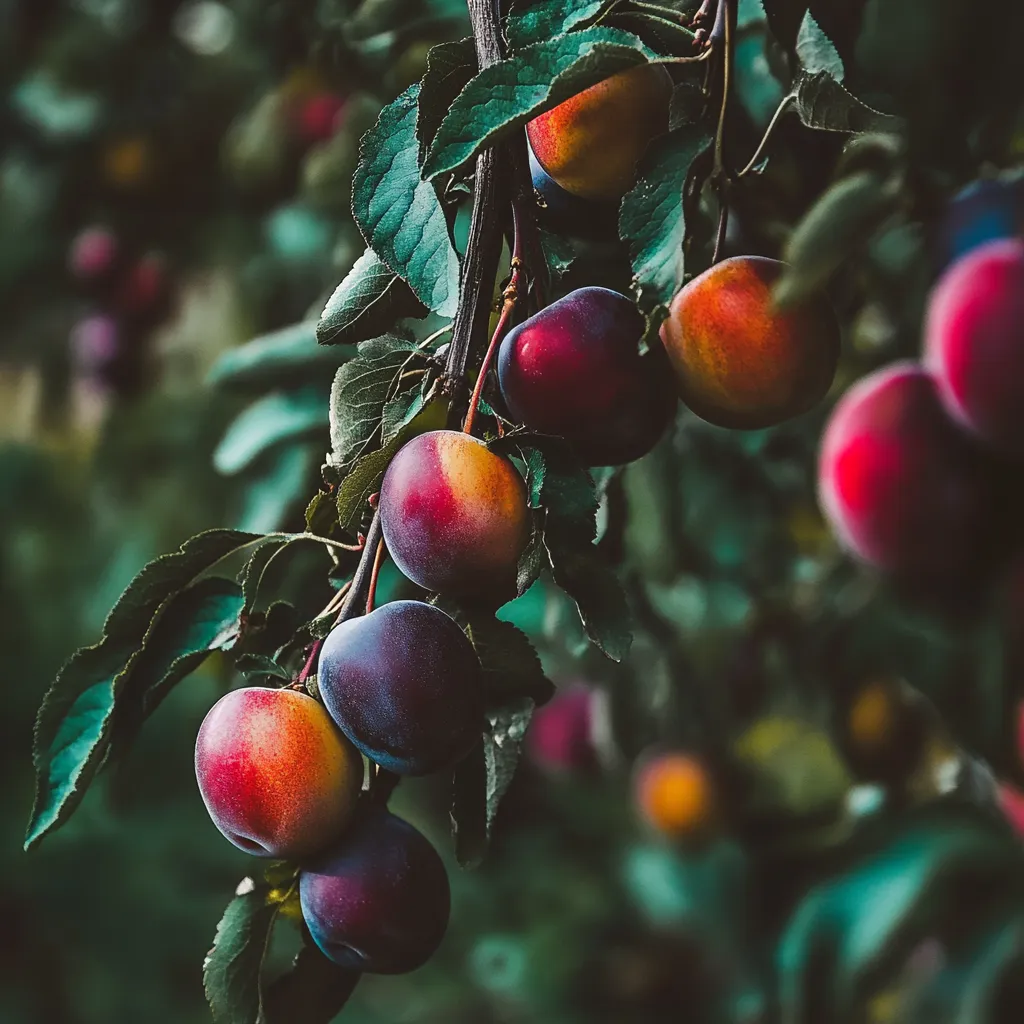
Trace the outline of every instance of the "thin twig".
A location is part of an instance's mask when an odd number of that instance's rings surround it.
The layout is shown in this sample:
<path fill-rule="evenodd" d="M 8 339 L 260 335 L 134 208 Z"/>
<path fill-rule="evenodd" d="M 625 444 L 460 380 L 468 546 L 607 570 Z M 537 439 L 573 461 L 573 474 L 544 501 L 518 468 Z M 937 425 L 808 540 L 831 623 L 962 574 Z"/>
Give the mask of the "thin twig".
<path fill-rule="evenodd" d="M 377 546 L 370 581 L 368 586 L 365 611 L 368 616 L 375 608 L 375 600 L 378 581 L 381 569 L 386 553 L 386 548 L 382 538 Z"/>
<path fill-rule="evenodd" d="M 790 93 L 781 100 L 754 153 L 744 168 L 734 175 L 734 180 L 738 180 L 749 174 L 760 161 L 765 150 L 778 123 L 789 108 L 797 99 L 796 93 Z"/>

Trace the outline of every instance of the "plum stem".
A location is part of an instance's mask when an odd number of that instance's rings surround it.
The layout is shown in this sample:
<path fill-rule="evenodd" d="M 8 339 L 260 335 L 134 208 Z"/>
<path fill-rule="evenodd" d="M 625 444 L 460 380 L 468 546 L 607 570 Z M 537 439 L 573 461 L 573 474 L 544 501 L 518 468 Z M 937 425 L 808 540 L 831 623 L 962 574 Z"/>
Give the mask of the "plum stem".
<path fill-rule="evenodd" d="M 377 546 L 370 579 L 367 590 L 367 594 L 365 612 L 368 616 L 374 609 L 375 605 L 376 592 L 379 576 L 386 553 L 386 548 L 382 538 Z"/>
<path fill-rule="evenodd" d="M 711 50 L 721 53 L 722 65 L 722 97 L 714 145 L 714 162 L 712 177 L 717 191 L 720 209 L 718 226 L 712 263 L 719 261 L 728 225 L 729 208 L 726 194 L 728 173 L 726 169 L 724 149 L 725 131 L 731 87 L 731 69 L 733 53 L 733 12 L 734 0 L 718 0 L 715 20 L 709 39 Z"/>
<path fill-rule="evenodd" d="M 463 388 L 467 361 L 473 340 L 484 335 L 489 314 L 489 297 L 497 270 L 501 247 L 499 198 L 503 188 L 496 150 L 489 147 L 476 158 L 473 205 L 468 243 L 463 264 L 460 296 L 441 385 L 443 393 L 453 396 Z M 474 37 L 479 71 L 501 60 L 503 56 L 499 14 L 496 0 L 466 0 Z"/>
<path fill-rule="evenodd" d="M 503 293 L 503 301 L 500 315 L 479 371 L 462 430 L 467 434 L 471 434 L 483 388 L 497 349 L 503 337 L 509 320 L 516 306 L 522 284 L 522 263 L 521 252 L 522 240 L 521 221 L 518 206 L 513 203 L 513 227 L 514 237 L 511 264 L 511 277 Z"/>
<path fill-rule="evenodd" d="M 373 578 L 373 566 L 376 560 L 377 550 L 382 540 L 382 532 L 380 512 L 376 510 L 366 535 L 366 541 L 348 593 L 338 615 L 335 626 L 355 616 L 363 605 Z"/>
<path fill-rule="evenodd" d="M 797 99 L 797 94 L 793 92 L 788 94 L 781 100 L 768 125 L 754 153 L 748 162 L 740 171 L 735 174 L 735 180 L 739 180 L 752 172 L 761 159 L 775 129 L 783 116 Z"/>

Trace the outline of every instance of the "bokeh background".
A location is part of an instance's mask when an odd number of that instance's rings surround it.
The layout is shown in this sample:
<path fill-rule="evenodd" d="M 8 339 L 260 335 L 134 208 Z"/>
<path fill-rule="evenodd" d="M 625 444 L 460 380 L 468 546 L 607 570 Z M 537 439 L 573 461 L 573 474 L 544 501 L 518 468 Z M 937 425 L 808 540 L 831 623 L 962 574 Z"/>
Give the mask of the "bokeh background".
<path fill-rule="evenodd" d="M 327 447 L 326 396 L 343 351 L 315 347 L 314 326 L 327 297 L 364 248 L 347 210 L 359 138 L 383 105 L 421 75 L 430 45 L 467 34 L 461 0 L 0 0 L 0 675 L 4 695 L 0 726 L 0 1020 L 7 1024 L 186 1024 L 208 1020 L 200 968 L 224 904 L 252 863 L 220 838 L 204 812 L 191 768 L 195 730 L 217 695 L 238 682 L 217 655 L 177 689 L 64 830 L 28 857 L 20 849 L 32 792 L 31 723 L 42 693 L 68 654 L 96 637 L 107 610 L 140 566 L 203 528 L 299 529 Z M 342 1018 L 355 1024 L 412 1022 L 773 1021 L 775 941 L 814 885 L 856 872 L 858 821 L 875 813 L 880 845 L 916 815 L 947 837 L 974 813 L 1001 836 L 997 783 L 1022 779 L 1015 710 L 1023 687 L 1012 644 L 1024 629 L 1024 598 L 1007 599 L 1008 572 L 980 598 L 918 602 L 850 564 L 833 541 L 815 505 L 813 465 L 825 409 L 772 431 L 734 435 L 685 416 L 655 452 L 615 481 L 602 512 L 603 546 L 620 564 L 640 622 L 631 658 L 619 669 L 588 650 L 570 604 L 543 580 L 501 613 L 529 633 L 566 700 L 527 743 L 527 763 L 504 803 L 491 859 L 474 873 L 453 871 L 452 929 L 435 961 L 407 978 L 364 980 Z M 1024 156 L 1024 122 L 1010 102 L 1011 142 L 995 163 L 958 155 L 923 192 L 931 198 L 892 221 L 836 287 L 845 355 L 831 401 L 866 370 L 917 351 L 924 298 L 950 250 L 974 243 L 970 232 L 1020 231 L 1020 220 L 952 229 L 941 197 Z M 743 820 L 708 850 L 681 851 L 646 832 L 630 804 L 630 764 L 645 748 L 668 743 L 744 768 L 719 798 Z M 863 1021 L 900 1021 L 958 1003 L 976 951 L 959 916 L 978 893 L 968 877 L 931 899 L 934 916 L 884 948 L 890 972 L 875 979 Z M 860 780 L 837 738 L 836 717 L 848 688 L 877 673 L 904 677 L 927 704 L 929 727 L 898 798 Z M 776 255 L 796 220 L 833 176 L 844 139 L 784 124 L 772 166 L 738 203 L 730 247 Z M 744 129 L 755 142 L 784 92 L 759 2 L 740 3 L 737 79 Z M 392 803 L 449 855 L 446 786 L 432 780 L 402 785 Z M 584 242 L 570 280 L 619 280 L 615 252 Z M 888 904 L 860 899 L 859 941 L 882 948 Z M 895 34 L 943 22 L 948 5 L 920 5 Z M 281 362 L 250 367 L 245 342 L 281 351 Z M 999 1006 L 1019 1008 L 1022 962 Z M 404 582 L 386 574 L 381 596 L 400 593 Z M 280 585 L 302 591 L 304 564 Z M 965 949 L 942 938 L 949 922 Z"/>

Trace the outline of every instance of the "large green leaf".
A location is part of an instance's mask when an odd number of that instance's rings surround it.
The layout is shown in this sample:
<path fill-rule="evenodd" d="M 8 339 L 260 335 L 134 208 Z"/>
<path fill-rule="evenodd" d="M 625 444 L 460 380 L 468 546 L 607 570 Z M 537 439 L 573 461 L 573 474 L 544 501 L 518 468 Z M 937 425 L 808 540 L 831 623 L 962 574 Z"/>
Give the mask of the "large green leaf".
<path fill-rule="evenodd" d="M 845 73 L 843 62 L 833 43 L 822 30 L 809 10 L 802 20 L 796 41 L 796 54 L 803 68 L 811 75 L 824 72 L 837 81 L 842 83 Z"/>
<path fill-rule="evenodd" d="M 156 615 L 171 598 L 217 562 L 234 551 L 258 540 L 258 535 L 216 529 L 189 539 L 178 552 L 163 556 L 146 565 L 126 589 L 107 617 L 99 644 L 78 650 L 60 671 L 43 700 L 35 723 L 33 754 L 37 777 L 35 798 L 25 841 L 26 850 L 36 844 L 50 831 L 62 824 L 80 803 L 86 789 L 109 750 L 115 702 L 126 680 L 126 668 L 143 644 Z"/>
<path fill-rule="evenodd" d="M 787 49 L 792 49 L 795 43 L 798 31 L 808 7 L 808 0 L 761 0 L 770 30 L 780 44 Z"/>
<path fill-rule="evenodd" d="M 317 323 L 309 321 L 295 324 L 255 339 L 225 352 L 213 366 L 208 379 L 214 385 L 232 389 L 256 391 L 320 379 L 353 354 L 353 349 L 340 348 L 332 350 L 316 346 Z"/>
<path fill-rule="evenodd" d="M 115 706 L 112 740 L 120 749 L 130 743 L 143 721 L 153 713 L 175 684 L 195 670 L 211 652 L 225 646 L 237 633 L 240 614 L 244 603 L 242 588 L 234 581 L 214 576 L 201 579 L 172 598 L 158 616 L 145 637 L 139 654 L 128 665 Z"/>
<path fill-rule="evenodd" d="M 506 21 L 506 36 L 510 49 L 514 52 L 534 44 L 546 41 L 571 30 L 598 16 L 603 8 L 611 6 L 610 0 L 539 0 L 532 3 L 528 0 L 520 0 L 513 4 Z"/>
<path fill-rule="evenodd" d="M 628 242 L 636 287 L 642 308 L 649 311 L 659 304 L 667 305 L 682 285 L 684 272 L 683 246 L 686 230 L 682 193 L 694 159 L 713 141 L 710 131 L 702 125 L 685 125 L 653 143 L 640 166 L 637 184 L 622 199 L 619 214 L 619 235 Z"/>
<path fill-rule="evenodd" d="M 483 737 L 486 774 L 486 819 L 488 834 L 491 832 L 500 804 L 513 780 L 521 754 L 523 741 L 534 710 L 534 702 L 528 698 L 522 698 L 495 710 L 488 715 L 490 728 Z"/>
<path fill-rule="evenodd" d="M 807 895 L 782 935 L 778 950 L 780 1017 L 783 1024 L 818 1024 L 823 1020 L 841 1024 L 862 1020 L 866 1001 L 884 982 L 892 980 L 910 950 L 925 937 L 967 939 L 964 929 L 969 922 L 984 919 L 986 897 L 993 909 L 1004 900 L 1021 898 L 1022 857 L 1006 837 L 969 818 L 950 815 L 914 824 L 852 870 L 828 880 Z"/>
<path fill-rule="evenodd" d="M 403 318 L 421 318 L 428 312 L 406 283 L 381 260 L 372 249 L 366 249 L 330 297 L 315 328 L 315 339 L 322 346 L 351 345 L 385 333 Z"/>
<path fill-rule="evenodd" d="M 545 675 L 539 658 L 528 637 L 512 623 L 497 619 L 492 616 L 473 615 L 464 622 L 464 628 L 480 661 L 483 672 L 483 684 L 486 701 L 493 706 L 503 705 L 516 698 L 529 697 L 536 705 L 546 702 L 554 692 L 554 686 Z"/>
<path fill-rule="evenodd" d="M 233 475 L 245 469 L 269 449 L 283 442 L 315 437 L 327 431 L 329 388 L 311 385 L 298 390 L 273 392 L 252 403 L 230 424 L 214 452 L 213 459 L 215 468 L 222 474 Z"/>
<path fill-rule="evenodd" d="M 424 305 L 442 316 L 454 317 L 459 294 L 459 261 L 450 239 L 447 221 L 433 185 L 420 179 L 416 131 L 417 101 L 419 84 L 409 88 L 383 110 L 375 125 L 363 138 L 360 145 L 360 162 L 353 181 L 352 209 L 354 218 L 367 242 L 382 261 L 404 280 Z"/>
<path fill-rule="evenodd" d="M 216 1024 L 256 1024 L 262 1018 L 261 970 L 281 904 L 268 902 L 269 885 L 256 883 L 247 878 L 238 886 L 238 893 L 228 905 L 217 927 L 213 945 L 203 963 L 204 989 Z"/>
<path fill-rule="evenodd" d="M 475 74 L 477 69 L 477 59 L 474 40 L 469 38 L 439 44 L 432 47 L 428 53 L 426 70 L 421 81 L 417 107 L 416 134 L 419 144 L 419 157 L 422 162 L 444 118 L 456 97 Z"/>
<path fill-rule="evenodd" d="M 472 79 L 459 95 L 439 128 L 423 167 L 424 178 L 431 179 L 462 166 L 501 135 L 526 124 L 530 119 L 611 75 L 657 58 L 637 37 L 620 30 L 599 27 L 585 29 L 528 46 L 512 57 L 489 66 Z"/>

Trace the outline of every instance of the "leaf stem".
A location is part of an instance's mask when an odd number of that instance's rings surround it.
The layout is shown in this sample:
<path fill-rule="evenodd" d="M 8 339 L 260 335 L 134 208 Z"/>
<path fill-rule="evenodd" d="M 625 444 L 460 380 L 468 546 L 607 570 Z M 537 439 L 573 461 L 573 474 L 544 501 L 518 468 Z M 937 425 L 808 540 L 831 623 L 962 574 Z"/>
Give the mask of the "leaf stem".
<path fill-rule="evenodd" d="M 787 95 L 782 99 L 772 117 L 754 153 L 746 165 L 734 176 L 736 180 L 740 179 L 751 173 L 754 167 L 759 163 L 777 125 L 790 106 L 796 101 L 797 97 L 795 92 Z"/>
<path fill-rule="evenodd" d="M 377 586 L 380 573 L 386 553 L 386 548 L 382 538 L 377 546 L 367 593 L 365 612 L 368 616 L 374 610 Z"/>
<path fill-rule="evenodd" d="M 503 293 L 503 302 L 501 312 L 492 337 L 479 371 L 463 427 L 463 432 L 471 435 L 483 388 L 497 349 L 503 337 L 509 320 L 516 306 L 522 284 L 522 261 L 521 254 L 522 238 L 519 209 L 517 205 L 513 203 L 513 227 L 514 237 L 511 264 L 511 278 Z"/>

